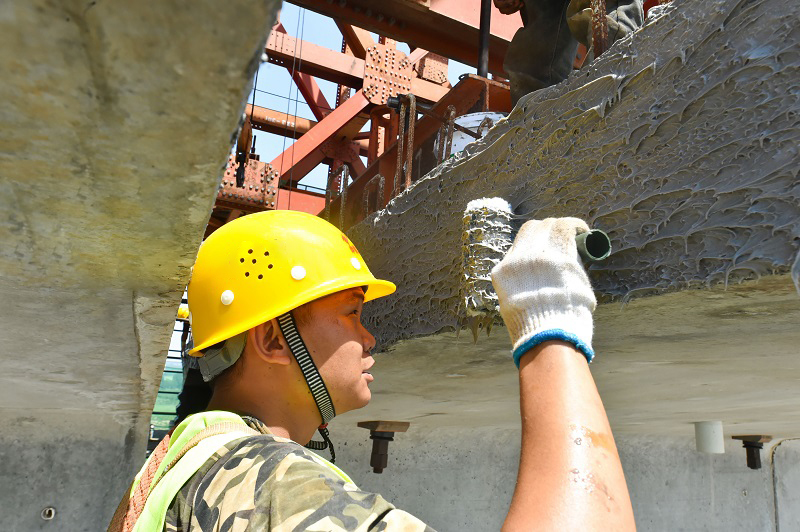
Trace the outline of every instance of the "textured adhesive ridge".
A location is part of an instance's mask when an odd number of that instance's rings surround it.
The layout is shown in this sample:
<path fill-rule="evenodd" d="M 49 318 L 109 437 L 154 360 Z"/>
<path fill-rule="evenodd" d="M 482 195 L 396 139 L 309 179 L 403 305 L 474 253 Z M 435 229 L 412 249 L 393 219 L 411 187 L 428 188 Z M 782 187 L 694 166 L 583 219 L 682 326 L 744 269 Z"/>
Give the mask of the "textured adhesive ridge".
<path fill-rule="evenodd" d="M 493 321 L 499 316 L 498 298 L 491 283 L 491 270 L 505 255 L 512 245 L 512 229 L 511 221 L 513 214 L 510 203 L 501 198 L 482 198 L 469 202 L 463 215 L 462 256 L 461 292 L 463 303 L 462 323 L 469 324 L 476 342 L 479 329 L 485 328 L 489 335 Z"/>
<path fill-rule="evenodd" d="M 664 14 L 615 44 L 595 62 L 562 83 L 524 97 L 509 116 L 467 149 L 467 153 L 438 167 L 380 211 L 349 231 L 375 273 L 399 284 L 396 294 L 366 307 L 365 317 L 383 342 L 446 330 L 458 324 L 462 213 L 469 200 L 498 195 L 510 201 L 516 213 L 531 218 L 577 216 L 609 234 L 614 252 L 605 262 L 592 265 L 589 272 L 601 302 L 759 278 L 764 275 L 790 273 L 800 247 L 800 183 L 798 179 L 800 135 L 800 49 L 800 2 L 723 0 L 702 2 L 676 0 Z"/>

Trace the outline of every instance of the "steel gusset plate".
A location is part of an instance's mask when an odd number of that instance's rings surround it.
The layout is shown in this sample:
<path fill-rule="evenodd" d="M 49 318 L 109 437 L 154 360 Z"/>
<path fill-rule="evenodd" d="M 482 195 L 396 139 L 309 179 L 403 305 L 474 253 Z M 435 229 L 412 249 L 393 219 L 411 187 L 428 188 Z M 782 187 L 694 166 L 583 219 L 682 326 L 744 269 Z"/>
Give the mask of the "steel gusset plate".
<path fill-rule="evenodd" d="M 386 104 L 389 97 L 411 92 L 411 83 L 413 75 L 412 66 L 408 58 L 403 52 L 381 44 L 375 44 L 367 49 L 365 64 L 363 87 L 364 94 L 371 103 L 380 105 Z"/>
<path fill-rule="evenodd" d="M 276 186 L 278 173 L 272 170 L 271 165 L 255 160 L 249 160 L 245 165 L 244 187 L 236 187 L 236 171 L 238 164 L 230 158 L 218 191 L 216 205 L 220 207 L 232 208 L 250 212 L 256 212 L 268 209 L 275 209 Z"/>

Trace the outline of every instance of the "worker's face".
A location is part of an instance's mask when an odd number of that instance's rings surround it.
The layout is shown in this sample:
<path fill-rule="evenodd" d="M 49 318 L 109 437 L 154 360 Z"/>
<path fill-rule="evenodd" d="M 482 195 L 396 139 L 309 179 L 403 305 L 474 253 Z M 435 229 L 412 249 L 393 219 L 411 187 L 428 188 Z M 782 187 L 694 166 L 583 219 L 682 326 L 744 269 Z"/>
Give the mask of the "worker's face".
<path fill-rule="evenodd" d="M 324 380 L 330 394 L 337 414 L 363 407 L 370 401 L 371 394 L 368 384 L 374 379 L 369 372 L 374 362 L 370 352 L 375 345 L 375 339 L 360 322 L 364 298 L 364 293 L 361 287 L 342 291 L 314 301 L 299 309 L 298 329 Z"/>

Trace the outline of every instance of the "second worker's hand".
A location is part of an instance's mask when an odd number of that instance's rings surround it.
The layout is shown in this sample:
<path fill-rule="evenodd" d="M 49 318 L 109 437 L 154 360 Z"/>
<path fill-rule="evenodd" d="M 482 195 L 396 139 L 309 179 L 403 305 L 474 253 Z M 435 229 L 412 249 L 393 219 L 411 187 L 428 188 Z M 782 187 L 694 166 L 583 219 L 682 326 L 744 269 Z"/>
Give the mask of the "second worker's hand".
<path fill-rule="evenodd" d="M 494 0 L 494 4 L 500 13 L 504 15 L 510 15 L 520 10 L 524 5 L 524 0 Z"/>

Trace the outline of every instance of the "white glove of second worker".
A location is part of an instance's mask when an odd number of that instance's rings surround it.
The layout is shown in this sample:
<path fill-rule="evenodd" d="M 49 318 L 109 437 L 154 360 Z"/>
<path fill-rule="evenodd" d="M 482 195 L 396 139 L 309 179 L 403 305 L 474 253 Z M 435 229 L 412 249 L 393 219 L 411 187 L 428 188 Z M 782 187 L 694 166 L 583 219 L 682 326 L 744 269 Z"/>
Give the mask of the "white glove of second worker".
<path fill-rule="evenodd" d="M 550 218 L 526 222 L 519 231 L 510 250 L 491 272 L 493 286 L 498 296 L 500 311 L 512 341 L 514 361 L 519 368 L 520 356 L 535 346 L 549 340 L 561 340 L 571 343 L 591 361 L 594 355 L 591 345 L 593 330 L 592 313 L 596 306 L 596 301 L 587 275 L 579 260 L 575 236 L 590 229 L 585 222 L 577 218 Z"/>

